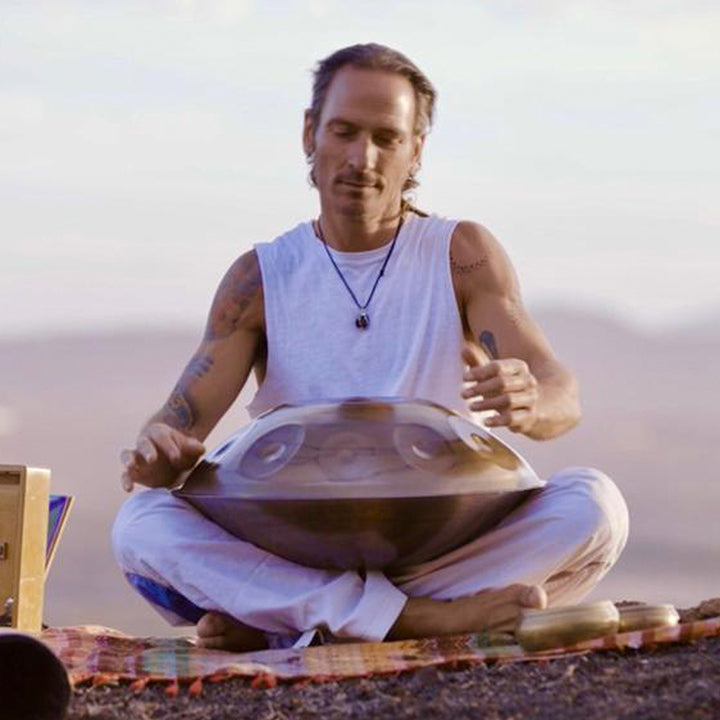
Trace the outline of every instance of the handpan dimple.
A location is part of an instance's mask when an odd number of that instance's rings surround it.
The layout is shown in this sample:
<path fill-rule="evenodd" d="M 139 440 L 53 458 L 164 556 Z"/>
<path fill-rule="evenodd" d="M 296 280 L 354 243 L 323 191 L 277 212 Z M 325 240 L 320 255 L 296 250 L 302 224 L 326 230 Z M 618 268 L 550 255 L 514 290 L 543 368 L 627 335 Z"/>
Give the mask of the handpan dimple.
<path fill-rule="evenodd" d="M 318 455 L 318 463 L 329 479 L 348 481 L 371 476 L 383 470 L 385 464 L 382 459 L 382 455 L 379 438 L 372 435 L 350 430 L 339 429 L 326 437 L 320 445 Z"/>
<path fill-rule="evenodd" d="M 287 424 L 275 428 L 258 439 L 248 449 L 241 458 L 238 469 L 241 474 L 253 479 L 262 479 L 275 474 L 289 463 L 302 445 L 305 437 L 305 428 L 299 424 Z"/>
<path fill-rule="evenodd" d="M 520 469 L 520 462 L 517 455 L 510 449 L 501 443 L 485 429 L 459 416 L 450 416 L 447 421 L 459 438 L 470 448 L 480 455 L 486 457 L 499 467 L 511 471 Z"/>
<path fill-rule="evenodd" d="M 446 472 L 452 468 L 456 460 L 446 439 L 436 431 L 429 427 L 417 424 L 403 424 L 394 428 L 393 437 L 395 448 L 402 458 L 413 468 L 428 472 Z"/>

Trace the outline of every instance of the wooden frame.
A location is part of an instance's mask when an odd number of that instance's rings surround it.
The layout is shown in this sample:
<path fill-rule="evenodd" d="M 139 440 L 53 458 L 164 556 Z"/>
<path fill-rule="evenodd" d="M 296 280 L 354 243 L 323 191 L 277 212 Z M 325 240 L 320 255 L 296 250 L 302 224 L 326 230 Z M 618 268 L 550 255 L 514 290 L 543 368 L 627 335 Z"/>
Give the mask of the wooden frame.
<path fill-rule="evenodd" d="M 47 546 L 50 480 L 50 470 L 16 465 L 0 465 L 0 613 L 8 600 L 13 599 L 11 627 L 30 632 L 39 632 L 42 627 L 43 604 Z"/>

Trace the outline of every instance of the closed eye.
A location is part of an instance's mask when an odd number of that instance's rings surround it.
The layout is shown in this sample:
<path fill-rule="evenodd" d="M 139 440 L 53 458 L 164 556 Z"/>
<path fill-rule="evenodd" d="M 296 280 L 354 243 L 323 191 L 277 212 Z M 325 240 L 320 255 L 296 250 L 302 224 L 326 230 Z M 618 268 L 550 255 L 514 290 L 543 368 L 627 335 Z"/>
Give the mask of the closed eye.
<path fill-rule="evenodd" d="M 373 137 L 376 144 L 382 147 L 390 147 L 402 143 L 402 136 L 393 132 L 382 132 L 377 134 Z"/>
<path fill-rule="evenodd" d="M 348 123 L 342 122 L 334 121 L 329 124 L 329 129 L 336 137 L 345 138 L 350 138 L 354 136 L 356 132 L 356 128 Z"/>

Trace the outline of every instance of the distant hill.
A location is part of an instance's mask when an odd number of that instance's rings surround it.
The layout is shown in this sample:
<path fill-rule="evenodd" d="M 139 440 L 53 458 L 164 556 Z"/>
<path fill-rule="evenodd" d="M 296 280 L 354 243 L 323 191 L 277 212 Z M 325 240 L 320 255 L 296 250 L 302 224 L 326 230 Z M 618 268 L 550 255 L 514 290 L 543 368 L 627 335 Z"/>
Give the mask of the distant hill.
<path fill-rule="evenodd" d="M 567 465 L 589 464 L 601 467 L 618 481 L 631 507 L 632 536 L 622 561 L 596 592 L 597 597 L 652 599 L 688 604 L 719 593 L 716 567 L 720 567 L 720 416 L 720 388 L 715 371 L 720 345 L 720 322 L 662 335 L 647 335 L 609 319 L 565 310 L 541 310 L 534 313 L 561 358 L 575 371 L 581 383 L 585 417 L 579 429 L 550 443 L 535 443 L 509 433 L 503 434 L 543 475 Z M 110 553 L 109 532 L 114 515 L 125 496 L 119 485 L 119 451 L 133 442 L 141 422 L 163 402 L 197 343 L 198 333 L 156 330 L 0 342 L 0 461 L 51 467 L 54 491 L 75 494 L 77 505 L 50 576 L 45 619 L 52 624 L 98 623 L 136 633 L 169 634 L 167 626 L 126 586 Z M 248 420 L 244 407 L 254 390 L 250 385 L 208 440 L 210 447 Z"/>

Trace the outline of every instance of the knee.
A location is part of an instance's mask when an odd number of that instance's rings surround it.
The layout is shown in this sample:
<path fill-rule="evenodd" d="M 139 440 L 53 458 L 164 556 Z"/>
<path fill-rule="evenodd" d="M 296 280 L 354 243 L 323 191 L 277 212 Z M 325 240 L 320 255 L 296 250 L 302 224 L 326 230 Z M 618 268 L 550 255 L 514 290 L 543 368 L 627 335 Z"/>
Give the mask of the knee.
<path fill-rule="evenodd" d="M 629 519 L 627 506 L 623 497 L 615 483 L 605 473 L 593 468 L 577 467 L 567 469 L 555 474 L 549 479 L 548 484 L 559 489 L 571 504 L 569 511 L 574 522 L 583 534 L 600 544 L 610 560 L 614 562 L 622 551 L 627 541 L 629 529 Z"/>
<path fill-rule="evenodd" d="M 114 521 L 111 532 L 111 543 L 117 560 L 122 567 L 127 567 L 133 565 L 134 550 L 143 539 L 145 534 L 143 528 L 147 520 L 152 518 L 165 501 L 168 494 L 166 490 L 144 490 L 134 494 L 123 503 Z"/>

